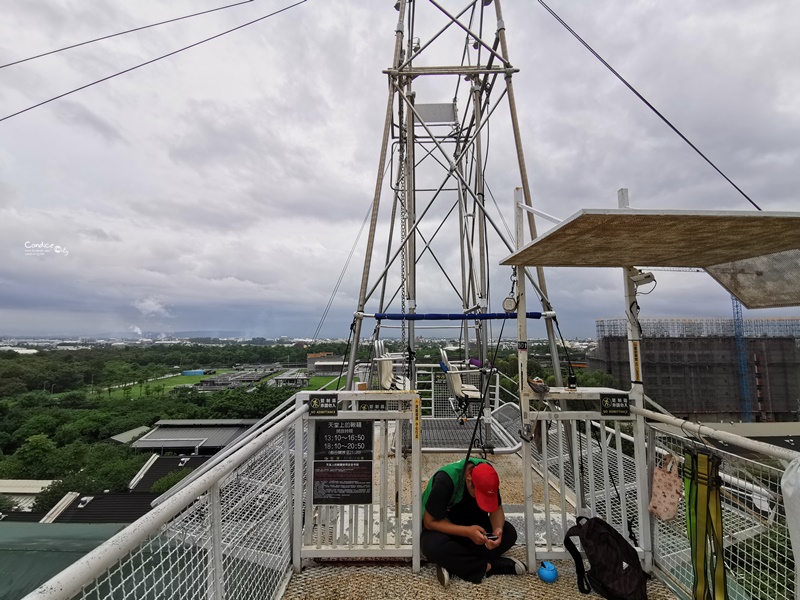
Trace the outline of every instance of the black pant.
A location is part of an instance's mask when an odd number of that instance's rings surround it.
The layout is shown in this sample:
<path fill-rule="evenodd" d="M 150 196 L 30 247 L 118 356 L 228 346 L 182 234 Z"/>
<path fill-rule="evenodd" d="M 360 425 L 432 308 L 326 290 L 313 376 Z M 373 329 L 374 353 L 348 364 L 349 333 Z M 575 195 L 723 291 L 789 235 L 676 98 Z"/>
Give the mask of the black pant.
<path fill-rule="evenodd" d="M 487 564 L 502 555 L 515 544 L 517 537 L 517 531 L 507 520 L 504 524 L 502 537 L 500 545 L 491 551 L 483 545 L 474 544 L 470 538 L 459 536 L 453 536 L 423 528 L 421 535 L 421 550 L 429 560 L 443 567 L 449 572 L 473 583 L 480 583 L 485 575 Z"/>

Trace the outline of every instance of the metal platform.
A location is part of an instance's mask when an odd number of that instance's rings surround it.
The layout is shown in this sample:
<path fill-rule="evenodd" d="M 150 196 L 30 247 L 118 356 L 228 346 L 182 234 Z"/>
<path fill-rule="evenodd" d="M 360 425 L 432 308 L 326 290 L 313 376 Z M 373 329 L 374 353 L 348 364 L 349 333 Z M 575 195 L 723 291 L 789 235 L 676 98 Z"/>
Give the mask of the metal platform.
<path fill-rule="evenodd" d="M 461 423 L 455 415 L 451 418 L 422 418 L 422 453 L 448 453 L 464 451 L 468 448 L 475 428 L 475 418 L 470 418 Z M 506 454 L 518 452 L 522 446 L 518 433 L 520 420 L 518 406 L 507 403 L 492 412 L 489 420 L 481 422 L 474 446 L 477 450 L 485 444 L 492 447 L 492 454 Z M 405 454 L 411 449 L 411 428 L 404 428 L 402 435 L 402 449 Z M 396 452 L 396 437 L 394 447 Z"/>

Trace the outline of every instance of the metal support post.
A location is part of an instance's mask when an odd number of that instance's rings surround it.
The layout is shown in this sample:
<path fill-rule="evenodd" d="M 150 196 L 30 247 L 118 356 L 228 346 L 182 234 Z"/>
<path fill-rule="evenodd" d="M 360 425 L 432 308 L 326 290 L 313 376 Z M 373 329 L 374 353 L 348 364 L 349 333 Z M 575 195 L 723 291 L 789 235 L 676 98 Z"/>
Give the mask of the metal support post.
<path fill-rule="evenodd" d="M 631 385 L 630 397 L 637 409 L 644 409 L 644 393 L 642 380 L 641 337 L 638 317 L 639 309 L 636 299 L 636 284 L 632 277 L 640 272 L 633 267 L 625 267 L 623 272 L 627 326 L 628 345 Z M 648 510 L 649 496 L 644 493 L 639 493 L 637 510 L 641 540 L 641 546 L 644 553 L 644 569 L 649 572 L 652 568 L 652 540 L 650 518 L 650 514 Z M 635 452 L 634 456 L 636 477 L 637 482 L 645 482 L 648 478 L 647 460 L 645 438 L 645 422 L 644 417 L 637 413 L 633 426 L 633 432 Z M 624 488 L 623 481 L 620 486 Z"/>
<path fill-rule="evenodd" d="M 222 534 L 220 492 L 219 482 L 217 481 L 211 487 L 209 494 L 211 525 L 211 562 L 212 584 L 213 596 L 214 600 L 223 600 L 224 596 L 224 580 L 222 542 Z"/>
<path fill-rule="evenodd" d="M 387 154 L 391 135 L 392 121 L 392 109 L 394 98 L 394 88 L 390 80 L 388 91 L 388 98 L 384 123 L 384 128 L 376 184 L 374 192 L 369 232 L 361 283 L 358 306 L 358 312 L 363 312 L 366 305 L 367 298 L 366 294 L 368 285 L 376 229 Z M 362 323 L 362 319 L 356 319 L 352 334 L 352 345 L 349 358 L 345 389 L 352 390 L 358 349 L 359 345 Z M 402 54 L 403 32 L 403 22 L 406 6 L 406 0 L 400 0 L 398 23 L 396 29 L 396 35 L 393 64 L 395 67 L 400 64 L 400 59 Z"/>
<path fill-rule="evenodd" d="M 304 446 L 303 433 L 305 418 L 294 422 L 295 443 L 294 462 L 294 523 L 292 535 L 292 563 L 294 572 L 299 573 L 302 567 L 301 556 L 301 550 L 303 543 L 303 494 L 305 471 L 303 450 Z M 298 394 L 297 404 L 301 406 L 302 400 Z M 312 523 L 308 523 L 309 529 Z"/>
<path fill-rule="evenodd" d="M 532 428 L 530 416 L 530 400 L 531 394 L 527 384 L 528 342 L 526 308 L 526 283 L 524 274 L 517 272 L 517 323 L 519 394 L 521 415 L 522 439 L 521 459 L 523 476 L 524 504 L 526 543 L 526 560 L 528 573 L 533 573 L 537 562 L 536 557 L 533 504 L 533 493 L 532 466 L 530 442 L 532 433 Z M 516 188 L 514 192 L 515 208 L 516 240 L 516 250 L 521 249 L 524 243 L 522 211 L 520 207 L 522 196 L 522 188 Z"/>
<path fill-rule="evenodd" d="M 411 512 L 412 518 L 412 570 L 415 574 L 420 572 L 421 554 L 420 541 L 422 518 L 421 507 L 421 399 L 417 394 L 412 401 L 412 463 L 412 508 Z M 400 459 L 399 453 L 395 453 L 398 464 L 398 471 Z M 398 520 L 397 527 L 399 536 L 400 523 Z"/>

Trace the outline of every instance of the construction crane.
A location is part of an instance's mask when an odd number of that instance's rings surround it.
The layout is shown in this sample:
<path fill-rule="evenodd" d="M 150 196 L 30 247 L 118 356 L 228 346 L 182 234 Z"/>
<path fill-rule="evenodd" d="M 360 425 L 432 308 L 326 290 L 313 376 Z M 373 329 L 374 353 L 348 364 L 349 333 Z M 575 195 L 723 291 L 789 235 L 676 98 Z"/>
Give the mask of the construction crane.
<path fill-rule="evenodd" d="M 736 348 L 738 377 L 741 407 L 741 414 L 743 422 L 752 422 L 753 419 L 752 414 L 750 398 L 750 391 L 747 376 L 747 361 L 744 334 L 744 329 L 741 303 L 737 297 L 731 295 L 733 314 L 734 335 Z"/>

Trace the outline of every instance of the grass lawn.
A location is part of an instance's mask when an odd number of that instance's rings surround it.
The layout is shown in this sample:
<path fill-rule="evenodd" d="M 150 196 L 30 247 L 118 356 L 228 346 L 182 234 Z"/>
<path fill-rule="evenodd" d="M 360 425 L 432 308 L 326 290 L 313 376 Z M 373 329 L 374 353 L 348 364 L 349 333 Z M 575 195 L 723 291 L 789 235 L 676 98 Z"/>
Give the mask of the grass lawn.
<path fill-rule="evenodd" d="M 152 380 L 147 383 L 155 394 L 157 387 L 164 385 L 164 394 L 168 394 L 176 385 L 192 385 L 213 376 L 213 375 L 179 375 L 168 378 Z M 115 399 L 124 399 L 124 392 L 123 388 L 115 388 L 111 390 L 110 397 L 107 389 L 100 388 L 96 391 L 106 398 Z M 135 384 L 131 386 L 131 398 L 138 398 L 140 393 L 139 385 Z M 216 371 L 216 374 L 229 373 L 231 369 L 221 369 Z M 144 396 L 144 386 L 142 386 L 141 391 L 142 396 Z"/>
<path fill-rule="evenodd" d="M 315 376 L 311 378 L 308 386 L 303 389 L 308 390 L 318 390 L 330 382 L 334 380 L 338 379 L 338 376 Z M 329 390 L 334 389 L 339 386 L 335 384 L 326 388 Z M 343 384 L 346 379 L 346 375 L 343 375 L 341 380 Z"/>

